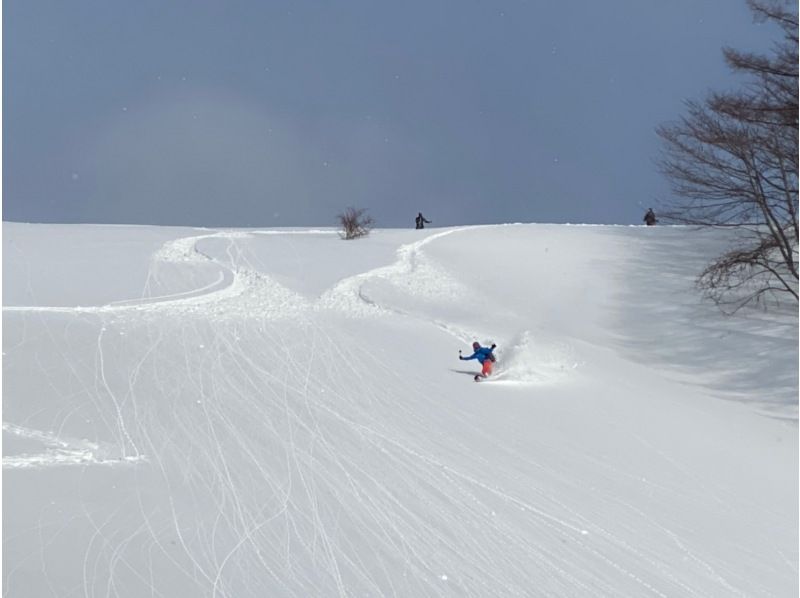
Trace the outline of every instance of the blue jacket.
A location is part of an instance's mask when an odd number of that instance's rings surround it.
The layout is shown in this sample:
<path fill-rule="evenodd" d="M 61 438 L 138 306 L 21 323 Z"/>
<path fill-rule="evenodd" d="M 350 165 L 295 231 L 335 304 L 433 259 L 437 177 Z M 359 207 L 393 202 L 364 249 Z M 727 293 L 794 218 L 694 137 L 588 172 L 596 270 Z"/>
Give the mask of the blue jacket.
<path fill-rule="evenodd" d="M 462 360 L 469 360 L 476 359 L 482 364 L 487 360 L 492 353 L 493 349 L 485 347 L 479 347 L 471 356 L 467 357 L 462 357 Z"/>

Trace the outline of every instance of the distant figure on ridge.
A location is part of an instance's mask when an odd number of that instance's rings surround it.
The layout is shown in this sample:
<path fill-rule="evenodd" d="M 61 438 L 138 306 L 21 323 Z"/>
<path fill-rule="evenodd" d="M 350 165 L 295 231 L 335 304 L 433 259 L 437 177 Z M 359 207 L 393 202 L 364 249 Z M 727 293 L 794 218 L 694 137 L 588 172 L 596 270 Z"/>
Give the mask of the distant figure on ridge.
<path fill-rule="evenodd" d="M 653 208 L 649 208 L 643 218 L 643 220 L 647 226 L 651 226 L 655 225 L 658 221 L 652 209 Z"/>
<path fill-rule="evenodd" d="M 492 351 L 496 348 L 496 344 L 492 344 L 490 348 L 483 347 L 477 342 L 473 342 L 472 346 L 474 353 L 468 357 L 463 357 L 459 349 L 459 360 L 468 360 L 477 359 L 482 365 L 482 371 L 474 376 L 474 380 L 477 382 L 482 378 L 486 378 L 492 373 L 493 365 L 496 359 Z"/>
<path fill-rule="evenodd" d="M 425 223 L 429 223 L 432 221 L 426 220 L 420 211 L 415 219 L 416 227 L 416 229 L 424 229 L 424 225 Z"/>

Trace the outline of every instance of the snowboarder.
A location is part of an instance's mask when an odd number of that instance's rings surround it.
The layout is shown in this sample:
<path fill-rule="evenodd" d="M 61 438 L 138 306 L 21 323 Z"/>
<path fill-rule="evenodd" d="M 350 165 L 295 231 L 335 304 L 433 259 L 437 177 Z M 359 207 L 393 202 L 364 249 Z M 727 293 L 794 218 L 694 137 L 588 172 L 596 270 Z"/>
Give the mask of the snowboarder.
<path fill-rule="evenodd" d="M 490 348 L 483 347 L 477 342 L 473 342 L 472 347 L 474 352 L 471 356 L 467 357 L 462 356 L 459 349 L 459 360 L 468 360 L 477 359 L 482 365 L 482 371 L 474 376 L 474 380 L 477 382 L 481 378 L 485 378 L 492 374 L 493 364 L 496 360 L 493 351 L 496 348 L 496 344 L 492 344 Z"/>
<path fill-rule="evenodd" d="M 425 219 L 421 212 L 420 212 L 415 219 L 416 229 L 424 229 L 424 224 L 426 223 L 430 223 L 432 222 L 426 219 Z"/>
<path fill-rule="evenodd" d="M 658 221 L 652 209 L 653 208 L 649 208 L 643 218 L 643 220 L 647 226 L 651 226 L 655 225 Z"/>

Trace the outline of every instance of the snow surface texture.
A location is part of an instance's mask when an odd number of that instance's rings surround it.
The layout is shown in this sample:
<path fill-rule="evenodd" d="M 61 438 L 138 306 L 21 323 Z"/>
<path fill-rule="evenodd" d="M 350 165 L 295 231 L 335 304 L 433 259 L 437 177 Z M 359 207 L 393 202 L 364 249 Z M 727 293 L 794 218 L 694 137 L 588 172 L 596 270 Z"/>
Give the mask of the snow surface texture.
<path fill-rule="evenodd" d="M 3 440 L 3 583 L 5 596 L 739 596 L 796 596 L 798 592 L 797 305 L 727 317 L 699 299 L 691 283 L 708 256 L 725 248 L 731 235 L 662 227 L 515 225 L 405 231 L 381 229 L 358 241 L 341 241 L 333 230 L 213 230 L 143 227 L 27 225 L 5 223 L 4 229 Z M 486 382 L 472 383 L 478 362 L 456 359 L 475 340 L 498 343 L 496 374 Z"/>

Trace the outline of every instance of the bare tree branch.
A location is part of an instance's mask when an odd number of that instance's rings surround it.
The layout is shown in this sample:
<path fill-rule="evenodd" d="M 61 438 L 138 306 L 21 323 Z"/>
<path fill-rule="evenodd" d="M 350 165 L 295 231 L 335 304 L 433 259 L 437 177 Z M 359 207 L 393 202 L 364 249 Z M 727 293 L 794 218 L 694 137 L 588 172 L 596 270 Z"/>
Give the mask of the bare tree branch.
<path fill-rule="evenodd" d="M 677 198 L 662 207 L 661 215 L 664 220 L 706 227 L 735 228 L 741 230 L 743 245 L 714 260 L 698 277 L 698 284 L 705 294 L 722 306 L 737 308 L 751 302 L 758 303 L 776 294 L 787 294 L 798 300 L 798 24 L 796 6 L 781 0 L 747 0 L 756 21 L 776 23 L 783 31 L 783 38 L 768 56 L 726 48 L 722 52 L 729 67 L 747 79 L 740 91 L 710 94 L 704 102 L 686 102 L 687 114 L 678 121 L 658 127 L 657 132 L 664 144 L 660 161 L 661 170 L 670 181 Z"/>

